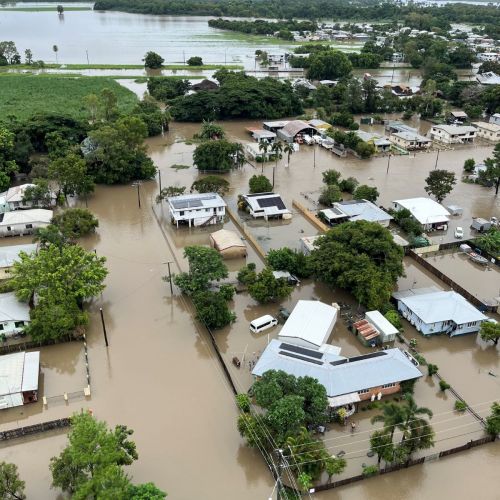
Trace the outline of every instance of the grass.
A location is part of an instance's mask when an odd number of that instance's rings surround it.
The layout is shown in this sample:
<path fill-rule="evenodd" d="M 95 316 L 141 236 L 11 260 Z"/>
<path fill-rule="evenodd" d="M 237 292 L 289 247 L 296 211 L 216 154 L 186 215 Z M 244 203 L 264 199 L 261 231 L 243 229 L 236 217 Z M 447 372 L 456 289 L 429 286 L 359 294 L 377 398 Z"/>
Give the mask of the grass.
<path fill-rule="evenodd" d="M 56 64 L 50 63 L 45 65 L 45 69 L 80 70 L 96 69 L 97 70 L 119 70 L 138 69 L 145 70 L 144 65 L 140 64 L 60 64 Z M 194 71 L 227 69 L 232 70 L 243 69 L 242 65 L 209 64 L 200 66 L 191 66 L 184 64 L 169 64 L 162 66 L 162 70 L 181 70 Z M 21 64 L 22 65 L 6 66 L 10 69 L 38 69 L 40 68 L 35 68 L 31 65 Z"/>
<path fill-rule="evenodd" d="M 81 119 L 86 117 L 87 113 L 82 99 L 89 94 L 98 94 L 103 88 L 109 88 L 117 95 L 119 111 L 126 112 L 130 111 L 137 102 L 137 98 L 135 94 L 118 83 L 112 78 L 96 77 L 73 77 L 54 75 L 47 77 L 42 77 L 34 75 L 9 75 L 5 77 L 0 77 L 0 108 L 2 117 L 12 115 L 22 120 L 30 117 L 35 113 L 54 113 Z"/>
<path fill-rule="evenodd" d="M 0 8 L 0 12 L 7 11 L 33 12 L 57 12 L 56 6 L 52 7 L 10 7 Z M 91 11 L 93 7 L 86 7 L 82 6 L 78 7 L 77 6 L 73 7 L 65 7 L 63 11 Z"/>

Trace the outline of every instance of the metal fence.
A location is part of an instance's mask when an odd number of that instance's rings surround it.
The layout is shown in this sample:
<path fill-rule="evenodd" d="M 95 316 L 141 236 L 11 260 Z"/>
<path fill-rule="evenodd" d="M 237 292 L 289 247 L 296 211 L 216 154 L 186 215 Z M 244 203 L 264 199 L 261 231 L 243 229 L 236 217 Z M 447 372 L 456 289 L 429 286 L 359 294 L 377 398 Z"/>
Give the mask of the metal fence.
<path fill-rule="evenodd" d="M 0 441 L 4 441 L 49 431 L 57 429 L 65 428 L 70 426 L 71 422 L 70 418 L 64 418 L 22 427 L 0 432 Z"/>

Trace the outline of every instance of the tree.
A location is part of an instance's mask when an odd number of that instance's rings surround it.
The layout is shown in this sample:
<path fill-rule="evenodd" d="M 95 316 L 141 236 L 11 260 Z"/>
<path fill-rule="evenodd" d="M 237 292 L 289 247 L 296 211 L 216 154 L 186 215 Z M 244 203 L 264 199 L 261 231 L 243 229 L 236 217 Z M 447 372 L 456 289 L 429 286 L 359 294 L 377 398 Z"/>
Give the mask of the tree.
<path fill-rule="evenodd" d="M 341 173 L 339 171 L 332 169 L 328 169 L 330 170 L 327 170 L 322 173 L 323 183 L 324 183 L 329 186 L 330 185 L 338 185 L 341 177 Z"/>
<path fill-rule="evenodd" d="M 387 402 L 380 406 L 382 413 L 373 417 L 371 421 L 373 425 L 378 422 L 382 422 L 384 426 L 384 432 L 389 434 L 391 442 L 394 435 L 394 431 L 397 429 L 401 429 L 406 419 L 406 413 L 401 405 L 391 402 Z"/>
<path fill-rule="evenodd" d="M 328 51 L 313 53 L 309 58 L 309 67 L 307 73 L 309 79 L 320 80 L 328 79 L 335 80 L 349 76 L 352 70 L 352 64 L 347 56 L 342 52 L 335 50 L 328 50 Z"/>
<path fill-rule="evenodd" d="M 131 485 L 129 495 L 130 500 L 163 500 L 167 495 L 165 492 L 156 487 L 154 483 L 149 482 L 144 484 L 136 485 Z"/>
<path fill-rule="evenodd" d="M 402 442 L 410 438 L 412 434 L 417 433 L 417 439 L 420 434 L 417 428 L 427 423 L 421 416 L 426 415 L 432 419 L 433 413 L 429 408 L 423 407 L 419 407 L 411 395 L 407 393 L 405 396 L 405 404 L 402 406 L 404 414 L 404 422 L 398 427 L 402 430 L 403 434 Z"/>
<path fill-rule="evenodd" d="M 268 158 L 267 153 L 271 146 L 268 142 L 264 140 L 259 142 L 258 149 L 263 152 L 262 159 L 262 163 L 266 162 Z"/>
<path fill-rule="evenodd" d="M 138 458 L 135 443 L 129 439 L 133 431 L 122 425 L 118 425 L 112 430 L 107 427 L 106 423 L 95 419 L 88 412 L 72 415 L 71 422 L 71 430 L 68 436 L 69 443 L 59 456 L 51 459 L 50 468 L 53 480 L 53 486 L 58 487 L 71 494 L 73 498 L 78 498 L 83 500 L 87 498 L 123 498 L 123 491 L 129 488 L 129 484 L 124 475 L 121 466 L 129 465 Z"/>
<path fill-rule="evenodd" d="M 169 129 L 169 122 L 171 118 L 169 111 L 160 109 L 158 102 L 152 97 L 148 95 L 145 95 L 142 101 L 138 102 L 134 109 L 132 110 L 132 114 L 142 120 L 146 125 L 149 137 L 156 136 Z"/>
<path fill-rule="evenodd" d="M 466 172 L 470 173 L 474 171 L 475 164 L 475 160 L 473 159 L 469 159 L 465 160 L 463 168 L 465 172 Z"/>
<path fill-rule="evenodd" d="M 491 228 L 486 234 L 484 234 L 475 240 L 475 244 L 480 248 L 485 251 L 491 255 L 495 256 L 500 254 L 500 229 L 495 228 Z"/>
<path fill-rule="evenodd" d="M 289 296 L 293 290 L 291 286 L 288 285 L 285 279 L 281 278 L 275 278 L 271 269 L 267 267 L 257 274 L 255 282 L 248 285 L 248 291 L 252 298 L 261 303 L 265 303 L 285 298 Z"/>
<path fill-rule="evenodd" d="M 193 156 L 193 161 L 199 170 L 210 171 L 220 171 L 225 172 L 236 166 L 236 155 L 242 152 L 242 146 L 238 143 L 232 143 L 223 139 L 224 140 L 212 141 L 207 141 L 200 144 L 196 147 Z"/>
<path fill-rule="evenodd" d="M 290 161 L 291 155 L 295 152 L 294 145 L 295 144 L 286 142 L 283 147 L 283 151 L 287 156 L 287 163 L 286 167 L 289 167 L 290 165 Z"/>
<path fill-rule="evenodd" d="M 494 61 L 486 61 L 481 64 L 478 69 L 478 73 L 480 74 L 489 72 L 493 72 L 497 74 L 500 74 L 500 62 Z"/>
<path fill-rule="evenodd" d="M 162 189 L 160 193 L 156 198 L 156 202 L 159 203 L 163 200 L 172 197 L 179 196 L 185 193 L 186 187 L 182 186 L 169 186 L 167 187 Z"/>
<path fill-rule="evenodd" d="M 486 170 L 480 173 L 480 177 L 485 180 L 492 182 L 495 188 L 495 195 L 499 195 L 498 194 L 500 187 L 500 142 L 495 147 L 493 153 L 493 157 L 485 160 Z"/>
<path fill-rule="evenodd" d="M 187 64 L 190 66 L 203 66 L 203 61 L 201 57 L 197 56 L 192 56 L 187 60 Z"/>
<path fill-rule="evenodd" d="M 325 206 L 330 207 L 334 204 L 332 203 L 338 202 L 342 200 L 342 194 L 340 189 L 338 185 L 332 184 L 333 185 L 328 185 L 323 188 L 319 197 L 318 202 Z"/>
<path fill-rule="evenodd" d="M 490 435 L 497 436 L 500 432 L 500 402 L 494 402 L 491 407 L 491 413 L 486 419 L 486 430 Z"/>
<path fill-rule="evenodd" d="M 118 117 L 119 113 L 117 106 L 118 99 L 115 93 L 111 89 L 105 88 L 101 90 L 98 96 L 99 114 L 101 116 L 102 120 L 107 122 L 115 120 Z"/>
<path fill-rule="evenodd" d="M 59 15 L 62 15 L 64 13 L 64 9 L 63 5 L 58 5 L 57 7 L 57 11 Z"/>
<path fill-rule="evenodd" d="M 53 196 L 47 179 L 34 179 L 34 185 L 26 188 L 23 195 L 23 203 L 31 203 L 35 207 L 42 207 L 46 208 L 51 206 L 53 201 Z"/>
<path fill-rule="evenodd" d="M 389 230 L 376 223 L 365 221 L 356 221 L 342 224 L 333 228 L 315 242 L 316 248 L 311 252 L 309 261 L 313 275 L 334 287 L 339 287 L 350 291 L 360 303 L 371 309 L 383 309 L 389 302 L 393 288 L 399 276 L 403 274 L 402 260 L 403 254 L 402 248 L 395 244 Z"/>
<path fill-rule="evenodd" d="M 165 77 L 153 77 L 148 79 L 147 88 L 150 95 L 157 100 L 165 103 L 177 97 L 182 96 L 187 92 L 190 86 L 189 80 Z"/>
<path fill-rule="evenodd" d="M 456 183 L 455 173 L 445 170 L 438 169 L 430 172 L 428 177 L 426 179 L 426 184 L 425 189 L 427 193 L 433 195 L 440 204 L 446 196 L 452 191 L 453 187 Z"/>
<path fill-rule="evenodd" d="M 495 323 L 488 321 L 484 321 L 481 325 L 480 332 L 480 336 L 482 340 L 487 341 L 492 341 L 496 346 L 500 338 L 500 323 Z"/>
<path fill-rule="evenodd" d="M 33 54 L 31 50 L 30 49 L 26 49 L 25 52 L 25 64 L 30 65 L 33 63 Z"/>
<path fill-rule="evenodd" d="M 84 159 L 74 153 L 70 153 L 65 156 L 57 159 L 50 162 L 48 169 L 48 174 L 49 178 L 57 183 L 59 190 L 56 197 L 63 195 L 64 197 L 85 194 L 92 191 L 94 187 L 92 179 L 87 173 L 87 165 Z"/>
<path fill-rule="evenodd" d="M 29 255 L 21 252 L 11 271 L 11 282 L 18 298 L 27 302 L 32 298 L 33 294 L 37 294 L 37 298 L 41 300 L 48 296 L 59 297 L 65 296 L 70 297 L 77 301 L 82 301 L 99 294 L 105 289 L 103 282 L 107 274 L 104 264 L 106 260 L 104 257 L 99 257 L 93 252 L 88 252 L 80 246 L 76 245 L 58 247 L 50 244 L 47 248 L 41 250 L 36 254 Z"/>
<path fill-rule="evenodd" d="M 164 62 L 164 59 L 158 54 L 152 51 L 148 51 L 145 55 L 143 59 L 144 64 L 146 68 L 151 69 L 157 69 L 161 68 Z"/>
<path fill-rule="evenodd" d="M 34 242 L 39 242 L 40 246 L 45 249 L 52 245 L 57 246 L 62 252 L 62 247 L 68 243 L 57 227 L 52 224 L 50 224 L 45 227 L 36 228 L 35 233 Z"/>
<path fill-rule="evenodd" d="M 378 458 L 377 462 L 379 466 L 382 459 L 386 462 L 392 462 L 394 454 L 394 447 L 392 435 L 388 433 L 385 429 L 381 430 L 374 431 L 370 438 L 370 445 L 371 451 L 377 454 Z"/>
<path fill-rule="evenodd" d="M 191 295 L 199 291 L 203 291 L 208 289 L 210 282 L 214 280 L 218 281 L 228 276 L 227 268 L 221 256 L 215 249 L 201 246 L 187 246 L 184 251 L 184 257 L 188 260 L 189 266 L 189 272 L 177 274 L 174 278 L 175 284 L 186 294 Z"/>
<path fill-rule="evenodd" d="M 348 177 L 347 179 L 342 179 L 339 183 L 339 187 L 342 192 L 346 192 L 352 194 L 353 194 L 359 184 L 358 180 L 356 178 L 352 177 Z"/>
<path fill-rule="evenodd" d="M 259 193 L 272 192 L 272 185 L 268 178 L 264 175 L 253 175 L 249 181 L 249 192 L 253 194 L 255 193 Z"/>
<path fill-rule="evenodd" d="M 10 185 L 12 175 L 16 172 L 18 168 L 14 158 L 14 147 L 15 135 L 8 129 L 0 125 L 0 190 L 3 191 L 7 190 Z"/>
<path fill-rule="evenodd" d="M 222 126 L 218 125 L 211 121 L 203 120 L 202 125 L 200 132 L 195 135 L 195 138 L 205 140 L 219 140 L 225 138 L 225 132 Z"/>
<path fill-rule="evenodd" d="M 299 277 L 303 277 L 305 278 L 310 276 L 310 271 L 308 263 L 308 257 L 301 252 L 295 251 L 287 247 L 284 247 L 280 249 L 272 249 L 268 252 L 267 259 L 268 265 L 274 269 L 274 270 L 287 271 Z"/>
<path fill-rule="evenodd" d="M 56 64 L 58 64 L 58 52 L 59 50 L 57 45 L 53 45 L 52 49 L 55 54 L 56 60 Z"/>
<path fill-rule="evenodd" d="M 362 199 L 373 202 L 377 202 L 376 201 L 379 195 L 378 189 L 376 187 L 372 187 L 365 185 L 359 185 L 355 190 L 352 197 L 356 200 L 360 200 Z"/>
<path fill-rule="evenodd" d="M 365 142 L 366 141 L 359 141 L 356 146 L 355 148 L 355 152 L 361 157 L 359 158 L 365 159 L 369 158 L 375 154 L 376 150 L 375 146 L 373 144 Z"/>
<path fill-rule="evenodd" d="M 73 241 L 94 232 L 99 225 L 97 218 L 87 209 L 73 208 L 69 208 L 54 216 L 51 222 L 53 224 L 58 228 L 66 240 Z"/>
<path fill-rule="evenodd" d="M 312 487 L 312 479 L 310 475 L 304 472 L 302 472 L 298 475 L 297 480 L 299 485 L 302 489 L 303 491 L 308 492 L 311 487 Z"/>
<path fill-rule="evenodd" d="M 253 263 L 249 263 L 249 264 L 245 266 L 240 269 L 237 275 L 237 280 L 241 283 L 245 285 L 255 282 L 257 275 L 255 270 L 257 266 Z"/>
<path fill-rule="evenodd" d="M 196 191 L 200 193 L 216 193 L 222 196 L 226 195 L 230 187 L 230 183 L 226 180 L 221 177 L 214 175 L 209 175 L 195 181 L 191 186 L 190 192 Z"/>
<path fill-rule="evenodd" d="M 18 474 L 17 465 L 10 463 L 4 462 L 0 462 L 0 497 L 4 500 L 24 500 L 27 496 L 24 494 L 25 482 L 20 479 Z"/>
<path fill-rule="evenodd" d="M 234 321 L 236 317 L 234 313 L 230 311 L 227 305 L 227 298 L 224 293 L 205 290 L 201 291 L 196 291 L 193 295 L 193 302 L 195 306 L 197 314 L 197 319 L 207 326 L 208 328 L 215 329 L 222 328 Z"/>

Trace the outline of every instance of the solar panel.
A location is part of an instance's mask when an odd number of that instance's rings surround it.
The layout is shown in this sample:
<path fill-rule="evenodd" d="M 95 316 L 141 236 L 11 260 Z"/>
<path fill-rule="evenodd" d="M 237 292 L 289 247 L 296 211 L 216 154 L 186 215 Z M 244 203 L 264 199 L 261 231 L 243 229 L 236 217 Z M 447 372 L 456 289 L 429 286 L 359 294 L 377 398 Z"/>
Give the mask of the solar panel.
<path fill-rule="evenodd" d="M 319 365 L 323 365 L 323 362 L 321 361 L 297 355 L 290 352 L 283 351 L 279 351 L 279 354 L 293 358 L 305 361 Z"/>
<path fill-rule="evenodd" d="M 174 207 L 174 208 L 179 209 L 202 207 L 203 203 L 198 199 L 194 199 L 196 200 L 174 200 L 171 202 Z"/>
<path fill-rule="evenodd" d="M 285 349 L 285 350 L 308 356 L 314 358 L 318 359 L 322 359 L 323 355 L 323 353 L 315 351 L 310 350 L 302 347 L 285 343 L 281 343 L 280 345 L 280 349 Z"/>
<path fill-rule="evenodd" d="M 262 208 L 271 207 L 276 206 L 277 208 L 282 210 L 286 208 L 283 202 L 280 197 L 276 196 L 276 197 L 265 198 L 257 200 L 258 205 Z"/>
<path fill-rule="evenodd" d="M 357 356 L 349 358 L 349 362 L 359 361 L 361 360 L 373 358 L 387 355 L 387 353 L 383 351 L 380 351 L 376 352 L 364 355 Z"/>
<path fill-rule="evenodd" d="M 331 365 L 334 366 L 335 366 L 347 363 L 349 361 L 346 359 L 343 359 L 339 360 L 330 362 Z"/>

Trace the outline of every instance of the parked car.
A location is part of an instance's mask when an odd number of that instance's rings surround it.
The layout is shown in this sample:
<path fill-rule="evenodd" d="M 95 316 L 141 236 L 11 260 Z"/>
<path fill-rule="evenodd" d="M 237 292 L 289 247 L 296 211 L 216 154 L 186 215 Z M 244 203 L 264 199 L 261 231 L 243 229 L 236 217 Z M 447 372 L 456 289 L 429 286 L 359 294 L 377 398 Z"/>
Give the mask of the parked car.
<path fill-rule="evenodd" d="M 258 333 L 262 331 L 266 330 L 275 326 L 278 324 L 278 320 L 270 315 L 265 315 L 250 322 L 250 331 L 254 333 Z"/>
<path fill-rule="evenodd" d="M 461 227 L 456 227 L 454 234 L 455 238 L 460 239 L 462 239 L 464 235 L 463 228 Z"/>

